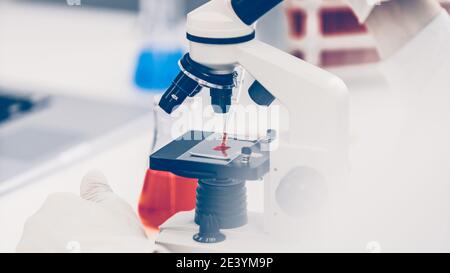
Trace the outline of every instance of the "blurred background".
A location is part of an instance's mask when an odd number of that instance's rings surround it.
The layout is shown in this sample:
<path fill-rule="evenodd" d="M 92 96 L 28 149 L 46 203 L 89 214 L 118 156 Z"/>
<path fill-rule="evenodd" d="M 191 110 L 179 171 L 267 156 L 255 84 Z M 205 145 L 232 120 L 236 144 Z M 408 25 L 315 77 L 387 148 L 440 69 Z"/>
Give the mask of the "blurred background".
<path fill-rule="evenodd" d="M 49 193 L 57 191 L 78 192 L 80 179 L 89 169 L 97 168 L 105 172 L 113 188 L 137 209 L 148 165 L 148 156 L 154 143 L 152 138 L 156 120 L 153 115 L 154 97 L 164 91 L 178 70 L 177 61 L 186 50 L 184 26 L 185 14 L 207 0 L 0 0 L 0 251 L 13 251 L 19 239 L 25 219 L 38 209 Z M 343 0 L 286 0 L 284 4 L 272 11 L 257 24 L 257 35 L 263 40 L 300 58 L 334 72 L 344 79 L 353 93 L 383 85 L 384 81 L 370 65 L 380 60 L 365 26 L 360 24 Z M 441 4 L 450 12 L 450 0 L 441 0 Z"/>

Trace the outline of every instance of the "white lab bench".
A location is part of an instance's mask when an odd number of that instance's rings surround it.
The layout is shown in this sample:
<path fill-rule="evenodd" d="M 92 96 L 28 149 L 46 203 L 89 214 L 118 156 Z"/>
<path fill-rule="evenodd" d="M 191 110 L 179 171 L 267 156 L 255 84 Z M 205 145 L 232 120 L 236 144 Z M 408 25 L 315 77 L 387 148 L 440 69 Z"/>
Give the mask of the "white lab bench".
<path fill-rule="evenodd" d="M 61 5 L 49 6 L 40 4 L 0 1 L 0 84 L 3 86 L 88 97 L 102 100 L 135 101 L 141 100 L 143 95 L 134 89 L 132 82 L 134 63 L 140 46 L 136 14 L 124 12 L 91 10 L 80 10 L 80 8 Z M 14 251 L 21 235 L 24 223 L 42 204 L 48 195 L 53 192 L 71 192 L 78 193 L 81 177 L 92 168 L 101 169 L 109 179 L 113 189 L 132 205 L 136 206 L 148 162 L 148 150 L 150 146 L 152 123 L 139 134 L 83 161 L 76 162 L 70 166 L 0 197 L 0 252 Z M 128 164 L 123 164 L 125 157 Z"/>

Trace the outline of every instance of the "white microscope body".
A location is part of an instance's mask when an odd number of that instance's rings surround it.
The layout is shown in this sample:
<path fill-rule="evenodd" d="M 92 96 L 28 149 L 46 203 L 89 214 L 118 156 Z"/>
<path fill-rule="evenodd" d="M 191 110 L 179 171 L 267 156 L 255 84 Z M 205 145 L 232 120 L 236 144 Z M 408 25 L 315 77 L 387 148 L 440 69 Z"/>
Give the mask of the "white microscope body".
<path fill-rule="evenodd" d="M 184 212 L 178 213 L 161 226 L 157 242 L 172 251 L 266 252 L 331 251 L 338 244 L 340 227 L 335 215 L 340 191 L 344 190 L 349 170 L 348 157 L 349 125 L 349 101 L 347 87 L 339 78 L 321 69 L 255 39 L 241 42 L 238 37 L 248 37 L 255 33 L 254 27 L 243 22 L 233 8 L 231 0 L 213 0 L 188 14 L 187 20 L 187 35 L 201 39 L 190 39 L 190 56 L 195 62 L 224 73 L 230 73 L 239 65 L 246 71 L 277 99 L 274 103 L 279 103 L 287 109 L 290 121 L 288 132 L 279 132 L 279 139 L 275 148 L 271 151 L 270 172 L 264 179 L 264 214 L 249 214 L 249 223 L 242 227 L 223 231 L 227 238 L 224 242 L 212 244 L 203 244 L 192 240 L 192 235 L 199 229 L 193 220 L 193 212 Z M 227 41 L 224 43 L 204 43 L 203 39 L 213 41 Z M 255 5 L 261 1 L 253 1 Z"/>

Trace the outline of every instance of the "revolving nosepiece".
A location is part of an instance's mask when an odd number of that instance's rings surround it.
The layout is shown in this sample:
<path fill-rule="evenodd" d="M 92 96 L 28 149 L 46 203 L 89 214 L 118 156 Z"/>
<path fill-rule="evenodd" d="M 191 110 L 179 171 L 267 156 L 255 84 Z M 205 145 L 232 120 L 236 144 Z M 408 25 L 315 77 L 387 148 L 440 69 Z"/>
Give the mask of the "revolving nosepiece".
<path fill-rule="evenodd" d="M 180 70 L 181 70 L 168 89 L 163 95 L 158 105 L 166 112 L 170 114 L 189 97 L 193 97 L 201 91 L 202 87 L 210 88 L 211 102 L 215 113 L 227 113 L 231 104 L 232 90 L 236 86 L 235 81 L 236 75 L 234 72 L 228 73 L 222 73 L 213 69 L 193 61 L 187 52 L 179 62 Z"/>

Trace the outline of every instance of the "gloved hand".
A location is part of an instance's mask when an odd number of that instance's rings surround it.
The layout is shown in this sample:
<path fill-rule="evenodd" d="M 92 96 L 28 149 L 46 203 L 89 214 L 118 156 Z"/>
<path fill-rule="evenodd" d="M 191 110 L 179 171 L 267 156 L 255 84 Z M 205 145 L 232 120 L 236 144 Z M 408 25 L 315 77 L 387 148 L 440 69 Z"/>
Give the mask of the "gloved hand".
<path fill-rule="evenodd" d="M 80 189 L 81 198 L 74 194 L 68 193 L 58 193 L 50 195 L 37 213 L 28 219 L 24 227 L 22 238 L 17 247 L 17 252 L 151 252 L 155 250 L 154 243 L 147 238 L 138 218 L 130 205 L 113 193 L 105 177 L 101 172 L 91 171 L 83 178 Z"/>

